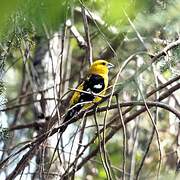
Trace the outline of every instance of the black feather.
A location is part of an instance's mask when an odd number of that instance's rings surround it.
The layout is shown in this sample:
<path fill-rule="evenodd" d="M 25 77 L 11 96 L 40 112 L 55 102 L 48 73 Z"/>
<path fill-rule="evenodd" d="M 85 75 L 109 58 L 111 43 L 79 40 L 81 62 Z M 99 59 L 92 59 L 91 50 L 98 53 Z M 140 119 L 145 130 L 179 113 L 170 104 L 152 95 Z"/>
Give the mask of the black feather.
<path fill-rule="evenodd" d="M 104 90 L 105 84 L 104 85 L 104 80 L 102 76 L 93 74 L 94 75 L 92 75 L 86 80 L 85 80 L 83 88 L 83 91 L 91 92 L 93 93 L 97 93 L 95 94 L 99 93 Z M 64 120 L 64 122 L 68 121 L 70 119 L 78 112 L 82 109 L 83 105 L 81 104 L 80 103 L 84 102 L 88 102 L 93 101 L 94 97 L 94 95 L 93 94 L 89 94 L 82 92 L 80 93 L 80 97 L 77 103 L 77 105 L 73 106 L 75 107 L 73 108 L 67 112 L 67 114 Z M 96 88 L 96 85 L 100 85 L 101 88 Z M 78 104 L 79 103 L 79 106 Z"/>

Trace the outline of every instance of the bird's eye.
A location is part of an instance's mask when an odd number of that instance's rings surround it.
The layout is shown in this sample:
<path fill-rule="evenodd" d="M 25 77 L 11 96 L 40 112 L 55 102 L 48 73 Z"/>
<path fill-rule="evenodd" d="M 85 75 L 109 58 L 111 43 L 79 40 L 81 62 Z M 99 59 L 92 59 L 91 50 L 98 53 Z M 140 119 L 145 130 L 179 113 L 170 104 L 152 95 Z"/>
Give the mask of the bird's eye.
<path fill-rule="evenodd" d="M 106 65 L 105 61 L 104 63 L 103 61 L 102 65 Z"/>

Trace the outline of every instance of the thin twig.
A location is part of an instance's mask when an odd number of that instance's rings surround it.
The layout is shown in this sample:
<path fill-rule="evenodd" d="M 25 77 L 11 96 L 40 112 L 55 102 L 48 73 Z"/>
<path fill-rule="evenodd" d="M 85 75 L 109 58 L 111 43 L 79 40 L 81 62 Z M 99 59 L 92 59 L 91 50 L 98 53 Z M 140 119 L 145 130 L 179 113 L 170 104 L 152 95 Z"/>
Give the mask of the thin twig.
<path fill-rule="evenodd" d="M 156 122 L 155 122 L 149 109 L 145 99 L 140 88 L 139 87 L 136 81 L 135 82 L 136 86 L 137 86 L 142 98 L 146 109 L 148 114 L 155 129 L 155 131 L 157 138 L 159 152 L 160 160 L 158 166 L 157 180 L 158 179 L 159 179 L 160 172 L 161 168 L 162 160 L 162 150 L 161 146 L 159 133 L 158 129 L 156 125 Z"/>
<path fill-rule="evenodd" d="M 84 28 L 85 32 L 87 45 L 86 52 L 87 60 L 88 60 L 90 65 L 93 63 L 92 58 L 92 48 L 90 39 L 90 35 L 88 23 L 86 14 L 85 13 L 85 9 L 83 5 L 82 4 L 83 4 L 81 0 L 80 1 L 81 3 L 81 7 L 83 19 Z"/>
<path fill-rule="evenodd" d="M 109 168 L 106 163 L 105 161 L 105 157 L 104 159 L 105 155 L 103 154 L 107 152 L 104 152 L 104 148 L 100 145 L 99 147 L 100 153 L 101 162 L 102 162 L 104 169 L 106 173 L 107 179 L 110 179 L 111 178 L 111 174 L 109 169 L 107 168 Z M 100 144 L 101 140 L 102 142 L 101 134 L 99 128 L 98 121 L 97 123 L 96 110 L 98 109 L 95 109 L 94 112 L 94 119 L 97 131 L 97 136 L 99 144 Z"/>
<path fill-rule="evenodd" d="M 135 179 L 138 180 L 139 178 L 140 172 L 144 164 L 146 158 L 148 154 L 150 147 L 151 144 L 154 136 L 155 131 L 155 127 L 153 126 L 150 138 L 149 137 L 149 142 L 148 142 L 146 150 L 140 164 L 138 169 L 136 175 Z M 157 90 L 158 88 L 158 77 L 156 71 L 155 65 L 154 64 L 152 68 L 155 81 L 155 86 Z M 158 107 L 156 107 L 155 112 L 155 118 L 154 122 L 157 123 L 158 119 L 158 114 L 159 110 L 158 112 Z M 158 90 L 155 94 L 155 96 L 156 102 L 159 97 L 159 93 Z"/>
<path fill-rule="evenodd" d="M 122 127 L 123 131 L 123 178 L 121 179 L 125 180 L 126 165 L 126 154 L 127 150 L 126 145 L 127 141 L 126 132 L 126 126 L 125 126 L 123 117 L 122 112 L 119 101 L 118 95 L 116 95 L 116 101 L 118 106 L 118 110 L 120 122 L 121 123 L 123 128 Z"/>

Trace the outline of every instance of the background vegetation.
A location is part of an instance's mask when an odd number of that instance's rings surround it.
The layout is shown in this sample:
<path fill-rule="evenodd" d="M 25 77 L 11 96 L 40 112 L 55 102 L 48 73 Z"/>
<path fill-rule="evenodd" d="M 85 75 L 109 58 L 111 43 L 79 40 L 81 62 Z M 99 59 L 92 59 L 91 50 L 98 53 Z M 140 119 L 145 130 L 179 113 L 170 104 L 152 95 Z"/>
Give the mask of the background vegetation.
<path fill-rule="evenodd" d="M 0 125 L 0 179 L 85 179 L 89 180 L 116 179 L 178 179 L 180 167 L 180 70 L 180 0 L 99 0 L 14 0 L 10 2 L 1 0 L 0 13 L 0 91 L 1 95 L 0 102 L 1 106 Z M 101 104 L 85 112 L 81 112 L 68 122 L 68 128 L 62 134 L 64 116 L 68 109 L 69 100 L 77 84 L 84 78 L 93 59 L 105 59 L 116 65 L 110 73 L 110 82 L 108 91 Z"/>

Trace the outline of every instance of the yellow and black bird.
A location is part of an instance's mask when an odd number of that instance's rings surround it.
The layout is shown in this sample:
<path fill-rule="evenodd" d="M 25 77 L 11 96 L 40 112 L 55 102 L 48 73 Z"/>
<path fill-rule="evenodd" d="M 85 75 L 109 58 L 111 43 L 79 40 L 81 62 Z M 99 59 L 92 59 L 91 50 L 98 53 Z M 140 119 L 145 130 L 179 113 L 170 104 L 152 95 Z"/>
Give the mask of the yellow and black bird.
<path fill-rule="evenodd" d="M 66 115 L 64 121 L 65 122 L 72 118 L 72 117 L 82 109 L 87 109 L 94 105 L 94 103 L 96 103 L 100 101 L 102 96 L 106 93 L 106 91 L 108 84 L 108 75 L 109 69 L 110 69 L 115 66 L 105 60 L 96 60 L 91 66 L 89 70 L 87 78 L 77 87 L 77 91 L 75 91 L 70 101 L 70 106 L 69 110 Z"/>

